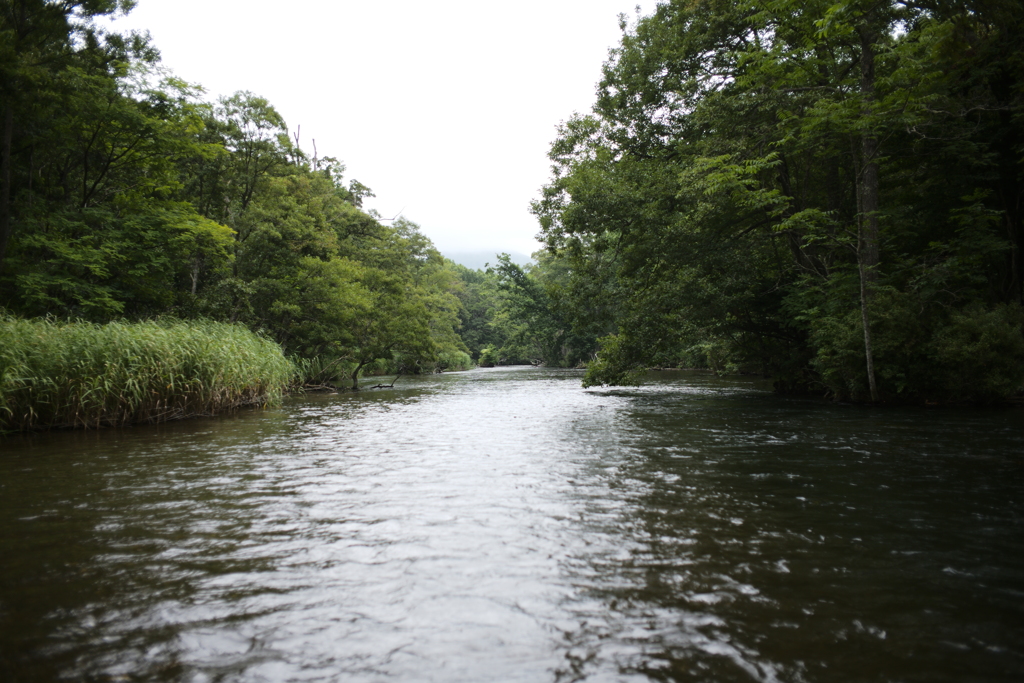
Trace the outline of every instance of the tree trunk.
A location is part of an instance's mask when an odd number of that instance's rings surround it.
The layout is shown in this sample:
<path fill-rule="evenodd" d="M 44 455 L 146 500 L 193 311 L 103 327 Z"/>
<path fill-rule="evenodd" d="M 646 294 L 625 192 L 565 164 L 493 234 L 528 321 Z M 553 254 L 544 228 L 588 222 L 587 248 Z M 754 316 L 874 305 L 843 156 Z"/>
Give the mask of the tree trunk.
<path fill-rule="evenodd" d="M 861 151 L 862 161 L 859 179 L 859 197 L 860 211 L 858 231 L 858 257 L 861 297 L 861 308 L 864 333 L 867 377 L 871 402 L 879 402 L 874 366 L 869 308 L 878 274 L 877 269 L 880 260 L 879 249 L 879 184 L 878 169 L 879 141 L 876 133 L 869 128 L 861 136 Z M 862 115 L 868 122 L 873 115 L 873 105 L 875 101 L 875 82 L 874 45 L 877 34 L 872 25 L 872 13 L 869 12 L 858 30 L 861 46 L 860 71 L 860 86 L 862 98 Z"/>
<path fill-rule="evenodd" d="M 358 383 L 358 379 L 359 373 L 366 363 L 360 361 L 352 373 L 352 390 L 357 391 L 359 388 Z"/>
<path fill-rule="evenodd" d="M 871 328 L 869 315 L 870 287 L 869 277 L 866 271 L 865 265 L 862 261 L 859 266 L 860 280 L 860 294 L 866 363 L 866 368 L 868 380 L 870 397 L 872 402 L 878 402 L 879 398 L 876 381 L 871 334 Z"/>
<path fill-rule="evenodd" d="M 14 112 L 13 107 L 10 102 L 5 113 L 2 144 L 2 161 L 0 161 L 0 273 L 2 273 L 8 244 L 11 233 L 11 176 Z"/>

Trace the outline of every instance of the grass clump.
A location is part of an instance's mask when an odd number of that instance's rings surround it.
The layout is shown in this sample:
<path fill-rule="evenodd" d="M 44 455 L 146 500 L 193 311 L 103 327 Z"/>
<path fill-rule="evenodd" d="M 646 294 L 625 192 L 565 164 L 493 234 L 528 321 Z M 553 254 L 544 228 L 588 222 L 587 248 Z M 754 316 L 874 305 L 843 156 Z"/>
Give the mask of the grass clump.
<path fill-rule="evenodd" d="M 214 414 L 244 406 L 277 403 L 295 370 L 278 345 L 238 325 L 201 321 L 172 321 L 104 324 L 0 318 L 0 432 L 67 427 L 91 428 L 138 423 L 150 423 Z"/>

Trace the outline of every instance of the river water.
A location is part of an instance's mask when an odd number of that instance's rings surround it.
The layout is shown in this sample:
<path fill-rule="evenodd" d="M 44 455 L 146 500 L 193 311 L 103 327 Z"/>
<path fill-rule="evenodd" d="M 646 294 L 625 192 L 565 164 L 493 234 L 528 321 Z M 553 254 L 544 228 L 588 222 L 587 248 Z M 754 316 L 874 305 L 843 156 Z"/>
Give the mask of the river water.
<path fill-rule="evenodd" d="M 778 397 L 753 380 L 661 372 L 642 388 L 582 390 L 577 371 L 499 368 L 399 380 L 394 389 L 291 399 L 280 409 L 165 425 L 83 433 L 53 433 L 0 440 L 0 680 L 20 681 L 502 681 L 1024 681 L 1024 410 L 876 409 Z"/>

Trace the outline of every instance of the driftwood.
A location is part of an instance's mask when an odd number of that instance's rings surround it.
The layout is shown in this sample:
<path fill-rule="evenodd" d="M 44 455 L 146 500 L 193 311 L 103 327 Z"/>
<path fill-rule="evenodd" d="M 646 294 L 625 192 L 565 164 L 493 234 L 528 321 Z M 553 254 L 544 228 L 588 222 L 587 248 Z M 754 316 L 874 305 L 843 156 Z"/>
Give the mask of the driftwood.
<path fill-rule="evenodd" d="M 348 391 L 358 391 L 358 388 L 354 389 L 350 387 L 342 387 L 329 383 L 311 384 L 303 384 L 298 390 L 305 393 L 317 393 L 321 392 L 326 393 L 330 392 L 337 393 Z M 361 387 L 365 389 L 393 388 L 396 382 L 402 375 L 401 373 L 394 378 L 390 384 L 379 384 L 367 387 Z"/>
<path fill-rule="evenodd" d="M 378 384 L 374 386 L 368 388 L 372 389 L 383 388 L 393 388 L 395 383 L 401 376 L 399 373 L 392 382 L 392 383 L 388 385 Z"/>

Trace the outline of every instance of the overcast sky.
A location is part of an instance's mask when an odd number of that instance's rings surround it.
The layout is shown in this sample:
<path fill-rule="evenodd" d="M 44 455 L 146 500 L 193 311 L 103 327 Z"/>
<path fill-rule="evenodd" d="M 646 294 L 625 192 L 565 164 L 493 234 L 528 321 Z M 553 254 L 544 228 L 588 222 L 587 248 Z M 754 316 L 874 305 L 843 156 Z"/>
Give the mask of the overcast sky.
<path fill-rule="evenodd" d="M 347 167 L 346 178 L 357 179 L 376 193 L 366 204 L 387 219 L 400 213 L 418 224 L 442 251 L 485 249 L 530 253 L 540 246 L 533 239 L 539 227 L 527 208 L 549 176 L 547 152 L 560 121 L 591 108 L 602 64 L 619 40 L 618 14 L 625 13 L 633 22 L 638 4 L 643 14 L 652 12 L 656 0 L 385 1 L 362 0 L 141 0 L 130 15 L 113 22 L 116 29 L 148 29 L 166 67 L 183 79 L 206 87 L 210 99 L 244 89 L 270 100 L 294 130 L 301 125 L 301 145 L 310 153 L 314 138 L 319 155 L 338 157 Z"/>

